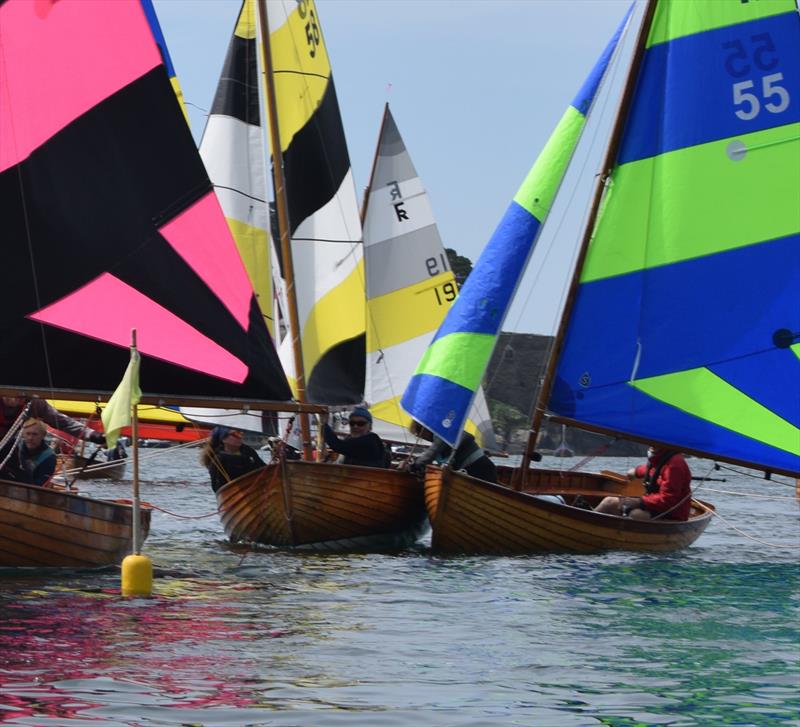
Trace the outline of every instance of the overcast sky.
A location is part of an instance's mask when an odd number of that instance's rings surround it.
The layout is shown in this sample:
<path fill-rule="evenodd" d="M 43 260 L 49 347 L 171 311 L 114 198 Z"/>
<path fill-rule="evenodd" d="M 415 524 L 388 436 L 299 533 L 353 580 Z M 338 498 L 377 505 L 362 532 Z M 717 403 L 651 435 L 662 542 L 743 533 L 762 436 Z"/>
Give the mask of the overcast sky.
<path fill-rule="evenodd" d="M 399 129 L 429 195 L 444 244 L 475 261 L 538 154 L 626 11 L 628 0 L 317 0 L 318 14 L 329 53 L 359 198 L 368 179 L 384 102 L 388 100 Z M 153 0 L 189 108 L 194 136 L 199 140 L 215 87 L 240 5 L 240 0 Z M 575 211 L 555 220 L 556 210 L 550 215 L 550 242 L 543 236 L 537 253 L 555 267 L 540 269 L 540 260 L 533 260 L 535 293 L 520 291 L 528 303 L 524 310 L 518 306 L 503 328 L 543 333 L 550 332 L 564 283 L 558 279 L 568 265 L 567 245 L 578 233 L 567 226 L 582 216 Z M 590 180 L 597 168 L 592 161 L 581 176 Z"/>

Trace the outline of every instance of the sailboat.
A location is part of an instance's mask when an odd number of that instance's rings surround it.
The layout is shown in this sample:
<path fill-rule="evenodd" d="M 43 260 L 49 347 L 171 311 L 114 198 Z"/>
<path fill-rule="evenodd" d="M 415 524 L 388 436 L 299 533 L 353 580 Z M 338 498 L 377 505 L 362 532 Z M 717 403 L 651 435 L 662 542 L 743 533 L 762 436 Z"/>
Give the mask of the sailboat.
<path fill-rule="evenodd" d="M 428 196 L 387 103 L 384 109 L 372 170 L 362 209 L 367 309 L 365 401 L 369 402 L 374 421 L 373 429 L 385 440 L 412 445 L 417 443 L 409 431 L 411 419 L 400 406 L 400 397 L 430 341 L 457 295 L 457 284 L 437 228 Z M 479 386 L 465 427 L 483 447 L 497 449 L 483 388 Z"/>
<path fill-rule="evenodd" d="M 0 186 L 4 201 L 4 266 L 8 272 L 0 320 L 4 332 L 0 362 L 0 395 L 105 401 L 117 387 L 119 373 L 127 366 L 131 329 L 137 329 L 146 391 L 141 403 L 298 410 L 249 281 L 171 85 L 167 63 L 154 38 L 149 0 L 121 0 L 111 3 L 7 1 L 0 6 Z M 0 566 L 102 566 L 117 563 L 131 550 L 132 508 L 125 502 L 95 499 L 30 485 L 0 481 Z M 149 529 L 149 510 L 141 511 L 143 533 Z M 98 63 L 97 58 L 116 58 L 113 64 Z"/>
<path fill-rule="evenodd" d="M 798 348 L 800 199 L 800 21 L 794 1 L 763 3 L 678 2 L 648 1 L 584 234 L 570 290 L 534 414 L 528 446 L 519 469 L 503 488 L 446 469 L 427 472 L 426 495 L 436 551 L 520 553 L 549 551 L 668 550 L 689 546 L 706 527 L 712 507 L 695 500 L 688 522 L 657 519 L 643 522 L 581 509 L 571 498 L 578 493 L 595 502 L 602 493 L 590 485 L 591 473 L 563 473 L 560 486 L 528 463 L 547 406 L 562 423 L 797 478 L 800 468 L 800 399 L 786 393 L 796 389 Z M 554 134 L 488 247 L 517 245 L 528 254 L 563 172 L 552 161 L 564 160 L 565 133 Z M 457 396 L 470 396 L 423 360 L 401 404 L 443 438 L 457 439 L 462 407 L 453 406 Z M 583 92 L 564 119 L 576 119 L 587 99 Z M 463 322 L 469 303 L 469 280 L 459 299 Z M 439 382 L 448 388 L 448 402 L 436 409 Z M 535 496 L 542 493 L 564 494 L 566 505 Z M 610 492 L 615 478 L 601 473 L 595 479 Z M 450 315 L 433 343 L 445 346 Z M 631 494 L 625 480 L 619 476 L 621 494 Z M 475 295 L 494 294 L 489 285 Z M 514 280 L 519 267 L 504 271 Z"/>
<path fill-rule="evenodd" d="M 272 325 L 283 367 L 298 399 L 319 404 L 354 405 L 363 398 L 365 350 L 365 288 L 359 212 L 329 60 L 314 3 L 265 2 L 262 17 L 254 0 L 245 0 L 239 13 L 202 145 L 215 182 L 229 188 L 227 196 L 243 198 L 242 207 L 261 199 L 266 210 L 266 194 L 252 182 L 258 163 L 242 162 L 241 154 L 265 159 L 263 132 L 266 105 L 278 227 L 272 261 L 275 303 L 272 307 Z M 427 520 L 419 481 L 404 471 L 284 459 L 231 481 L 216 492 L 221 520 L 230 539 L 269 545 L 325 549 L 393 547 L 409 544 L 419 536 Z M 309 443 L 311 427 L 300 419 L 302 440 Z M 248 179 L 234 178 L 235 168 L 254 171 Z M 265 88 L 259 88 L 259 62 L 264 70 Z M 259 229 L 266 230 L 263 213 Z M 263 316 L 270 315 L 262 303 Z"/>

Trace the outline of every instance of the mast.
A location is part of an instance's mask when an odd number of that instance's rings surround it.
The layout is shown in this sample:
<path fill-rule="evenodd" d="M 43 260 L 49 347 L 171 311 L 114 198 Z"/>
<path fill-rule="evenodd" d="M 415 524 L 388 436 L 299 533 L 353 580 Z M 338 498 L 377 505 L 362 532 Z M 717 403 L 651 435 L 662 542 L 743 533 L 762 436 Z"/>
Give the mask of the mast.
<path fill-rule="evenodd" d="M 632 59 L 605 155 L 595 189 L 589 215 L 579 249 L 568 292 L 551 352 L 535 405 L 527 443 L 520 466 L 521 474 L 516 480 L 519 489 L 524 489 L 527 481 L 528 470 L 547 404 L 551 395 L 557 362 L 565 340 L 568 320 L 576 298 L 579 280 L 597 219 L 601 200 L 619 150 L 622 134 L 632 100 L 635 86 L 644 55 L 647 41 L 655 12 L 657 0 L 648 0 Z"/>
<path fill-rule="evenodd" d="M 297 399 L 302 404 L 306 403 L 305 377 L 303 363 L 298 310 L 294 282 L 294 274 L 289 227 L 288 208 L 283 171 L 283 160 L 280 139 L 271 52 L 269 48 L 269 31 L 266 0 L 258 0 L 259 21 L 262 34 L 261 50 L 266 82 L 270 140 L 273 158 L 273 178 L 281 248 L 287 287 L 287 295 L 289 322 L 295 368 Z M 312 457 L 309 422 L 307 415 L 300 413 L 300 425 L 304 456 L 309 461 Z"/>

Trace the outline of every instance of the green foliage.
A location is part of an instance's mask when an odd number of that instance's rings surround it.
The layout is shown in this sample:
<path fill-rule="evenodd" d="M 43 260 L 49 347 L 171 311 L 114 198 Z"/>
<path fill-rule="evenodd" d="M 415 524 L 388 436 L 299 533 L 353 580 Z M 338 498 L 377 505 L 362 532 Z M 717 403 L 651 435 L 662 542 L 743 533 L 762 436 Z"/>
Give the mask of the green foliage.
<path fill-rule="evenodd" d="M 449 263 L 459 288 L 462 285 L 466 278 L 472 270 L 472 263 L 470 259 L 460 255 L 453 248 L 446 248 L 445 252 L 447 254 Z"/>
<path fill-rule="evenodd" d="M 519 429 L 527 426 L 529 422 L 528 415 L 511 405 L 490 398 L 488 401 L 488 406 L 494 430 L 500 436 L 501 444 L 505 449 L 508 445 L 514 432 Z"/>

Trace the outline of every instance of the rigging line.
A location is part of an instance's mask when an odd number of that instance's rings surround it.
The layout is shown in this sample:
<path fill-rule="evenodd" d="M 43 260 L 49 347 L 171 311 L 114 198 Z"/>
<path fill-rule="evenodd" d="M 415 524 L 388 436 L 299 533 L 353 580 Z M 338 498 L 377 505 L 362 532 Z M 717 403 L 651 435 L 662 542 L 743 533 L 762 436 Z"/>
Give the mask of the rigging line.
<path fill-rule="evenodd" d="M 606 123 L 601 122 L 608 116 L 611 99 L 609 91 L 617 85 L 622 65 L 620 61 L 621 53 L 615 51 L 608 70 L 596 92 L 595 101 L 590 108 L 571 158 L 543 224 L 554 231 L 547 241 L 548 245 L 540 255 L 541 264 L 528 288 L 528 292 L 518 309 L 517 326 L 521 320 L 524 312 L 528 310 L 531 298 L 536 290 L 541 275 L 555 249 L 555 243 L 566 221 L 568 212 L 573 208 L 579 185 L 574 182 L 565 203 L 560 202 L 562 185 L 568 173 L 575 168 L 578 147 L 589 147 L 585 150 L 581 148 L 583 156 L 576 179 L 584 179 L 590 160 L 590 151 L 596 149 L 601 130 L 605 133 Z M 563 286 L 559 298 L 558 310 L 562 312 L 569 285 Z M 574 269 L 579 246 L 573 245 L 569 262 L 569 270 Z M 581 216 L 579 230 L 584 230 L 590 211 L 588 205 Z M 557 199 L 560 204 L 558 219 L 549 217 Z M 581 144 L 591 125 L 591 135 L 586 144 Z M 559 313 L 551 324 L 551 335 L 559 317 Z M 593 178 L 597 178 L 599 172 L 593 174 Z M 539 234 L 544 234 L 544 228 Z"/>
<path fill-rule="evenodd" d="M 322 242 L 338 244 L 344 244 L 355 245 L 360 244 L 360 240 L 337 239 L 321 238 L 316 238 L 294 237 L 294 236 L 290 239 L 294 242 Z"/>
<path fill-rule="evenodd" d="M 221 189 L 232 192 L 241 196 L 266 205 L 266 200 L 247 193 L 241 190 L 235 188 L 220 184 L 213 183 L 214 189 Z"/>
<path fill-rule="evenodd" d="M 42 308 L 38 279 L 31 235 L 28 210 L 26 200 L 25 189 L 22 178 L 22 167 L 19 163 L 17 166 L 17 175 L 26 233 L 26 238 L 33 282 L 33 289 L 37 310 Z M 42 351 L 44 356 L 47 375 L 48 387 L 53 391 L 53 381 L 46 335 L 45 334 L 45 325 L 39 321 L 38 325 L 42 342 Z"/>
<path fill-rule="evenodd" d="M 797 497 L 793 496 L 767 495 L 763 495 L 755 493 L 733 491 L 714 488 L 705 488 L 706 491 L 724 494 L 727 494 L 758 499 L 771 500 L 783 500 L 796 501 Z"/>
<path fill-rule="evenodd" d="M 736 469 L 729 466 L 717 463 L 715 466 L 716 469 L 723 469 L 742 476 L 762 481 L 766 479 L 763 475 L 757 475 L 750 472 Z M 770 478 L 768 481 L 774 484 L 790 487 L 795 487 L 795 484 L 790 482 L 785 482 L 781 480 L 775 480 Z"/>
<path fill-rule="evenodd" d="M 778 544 L 765 541 L 748 534 L 728 521 L 728 520 L 714 510 L 705 506 L 702 502 L 696 500 L 693 502 L 721 520 L 728 527 L 744 537 L 755 542 L 772 548 L 795 549 L 800 549 L 800 544 L 796 545 L 792 544 Z"/>

